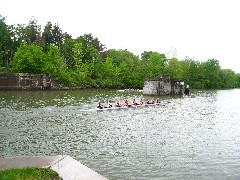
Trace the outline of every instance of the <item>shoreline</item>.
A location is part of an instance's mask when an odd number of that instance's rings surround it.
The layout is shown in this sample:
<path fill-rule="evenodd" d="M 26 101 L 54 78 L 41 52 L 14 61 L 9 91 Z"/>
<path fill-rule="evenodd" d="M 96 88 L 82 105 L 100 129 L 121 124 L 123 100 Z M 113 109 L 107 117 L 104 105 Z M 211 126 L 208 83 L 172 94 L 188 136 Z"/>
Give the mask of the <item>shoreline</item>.
<path fill-rule="evenodd" d="M 19 168 L 36 166 L 42 168 L 49 168 L 57 172 L 62 179 L 65 180 L 74 180 L 72 179 L 89 180 L 93 179 L 96 180 L 106 180 L 108 179 L 104 177 L 86 166 L 82 164 L 78 161 L 67 155 L 59 155 L 55 156 L 44 156 L 12 157 L 0 158 L 0 171 L 5 170 L 11 168 Z"/>

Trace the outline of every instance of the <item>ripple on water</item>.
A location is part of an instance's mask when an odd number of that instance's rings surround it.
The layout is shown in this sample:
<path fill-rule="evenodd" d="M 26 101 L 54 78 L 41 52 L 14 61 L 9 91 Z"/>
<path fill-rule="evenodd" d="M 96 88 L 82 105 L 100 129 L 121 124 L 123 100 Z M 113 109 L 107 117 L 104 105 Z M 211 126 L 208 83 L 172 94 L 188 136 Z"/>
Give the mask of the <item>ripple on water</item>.
<path fill-rule="evenodd" d="M 240 135 L 239 90 L 229 90 L 225 91 L 196 91 L 193 98 L 189 97 L 161 100 L 166 104 L 160 107 L 126 110 L 97 112 L 93 111 L 84 113 L 79 110 L 95 108 L 97 99 L 103 102 L 114 99 L 129 99 L 134 98 L 138 100 L 144 96 L 133 94 L 117 94 L 113 91 L 83 91 L 57 92 L 48 94 L 41 92 L 32 92 L 26 93 L 22 91 L 21 97 L 14 95 L 11 91 L 10 96 L 0 94 L 1 103 L 0 108 L 1 127 L 0 136 L 1 145 L 0 152 L 1 157 L 9 156 L 44 155 L 68 154 L 110 179 L 225 179 L 229 177 L 239 177 L 240 167 Z"/>

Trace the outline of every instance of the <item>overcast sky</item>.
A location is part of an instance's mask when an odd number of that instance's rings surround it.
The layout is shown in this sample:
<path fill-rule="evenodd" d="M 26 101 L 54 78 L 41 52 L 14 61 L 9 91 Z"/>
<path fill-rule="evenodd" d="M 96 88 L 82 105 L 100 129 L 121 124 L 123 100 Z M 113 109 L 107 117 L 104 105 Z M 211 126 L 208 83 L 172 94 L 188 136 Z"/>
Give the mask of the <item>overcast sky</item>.
<path fill-rule="evenodd" d="M 139 55 L 144 51 L 155 51 L 166 54 L 175 55 L 181 60 L 187 56 L 199 61 L 205 61 L 212 58 L 219 60 L 222 69 L 231 69 L 240 74 L 240 0 L 37 0 L 0 0 L 0 14 L 7 17 L 7 24 L 28 24 L 29 20 L 33 17 L 44 27 L 48 21 L 59 24 L 63 31 L 69 33 L 75 38 L 86 33 L 91 33 L 96 37 L 109 49 L 113 48 L 118 49 L 127 49 L 137 55 Z"/>

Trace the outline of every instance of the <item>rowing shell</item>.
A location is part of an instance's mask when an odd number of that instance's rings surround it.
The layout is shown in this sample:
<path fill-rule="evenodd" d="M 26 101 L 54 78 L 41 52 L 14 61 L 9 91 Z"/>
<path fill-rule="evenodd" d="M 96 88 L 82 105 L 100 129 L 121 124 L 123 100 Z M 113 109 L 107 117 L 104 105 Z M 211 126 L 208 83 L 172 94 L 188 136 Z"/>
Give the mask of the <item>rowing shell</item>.
<path fill-rule="evenodd" d="M 137 105 L 122 106 L 120 107 L 105 107 L 101 109 L 101 108 L 90 109 L 86 110 L 81 110 L 81 112 L 85 112 L 98 111 L 115 110 L 119 110 L 130 109 L 134 108 L 132 109 L 138 108 L 140 109 L 152 107 L 153 108 L 157 107 L 155 108 L 162 106 L 160 105 L 164 105 L 166 104 L 156 103 L 155 104 L 151 104 Z"/>

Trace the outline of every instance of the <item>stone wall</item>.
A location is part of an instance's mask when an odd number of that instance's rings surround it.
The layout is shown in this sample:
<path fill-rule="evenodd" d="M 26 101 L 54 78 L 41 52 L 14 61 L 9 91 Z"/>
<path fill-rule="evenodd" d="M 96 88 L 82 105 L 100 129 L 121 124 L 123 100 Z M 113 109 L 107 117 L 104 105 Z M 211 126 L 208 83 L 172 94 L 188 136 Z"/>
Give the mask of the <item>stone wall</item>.
<path fill-rule="evenodd" d="M 35 74 L 15 73 L 0 73 L 0 90 L 32 90 L 51 89 L 56 89 L 60 86 L 52 80 L 48 75 L 44 74 Z"/>
<path fill-rule="evenodd" d="M 143 93 L 147 95 L 158 95 L 157 87 L 158 87 L 159 82 L 157 81 L 144 81 Z"/>
<path fill-rule="evenodd" d="M 158 95 L 166 95 L 171 94 L 172 86 L 171 85 L 171 81 L 159 81 L 159 86 L 157 87 L 158 91 Z"/>
<path fill-rule="evenodd" d="M 181 80 L 171 79 L 170 77 L 163 75 L 162 74 L 160 78 L 149 78 L 144 80 L 143 94 L 148 95 L 161 95 L 178 94 L 182 94 L 182 90 L 183 86 L 180 84 L 184 82 Z"/>

